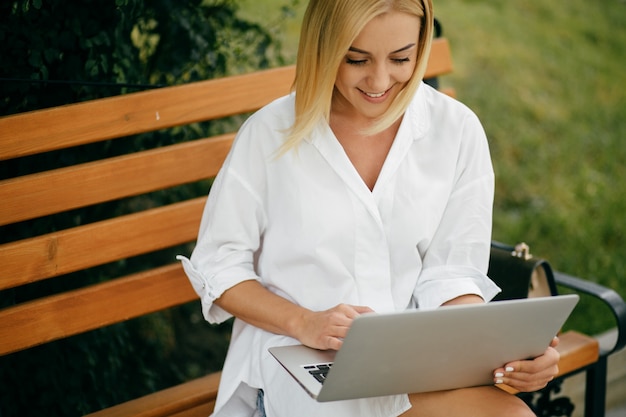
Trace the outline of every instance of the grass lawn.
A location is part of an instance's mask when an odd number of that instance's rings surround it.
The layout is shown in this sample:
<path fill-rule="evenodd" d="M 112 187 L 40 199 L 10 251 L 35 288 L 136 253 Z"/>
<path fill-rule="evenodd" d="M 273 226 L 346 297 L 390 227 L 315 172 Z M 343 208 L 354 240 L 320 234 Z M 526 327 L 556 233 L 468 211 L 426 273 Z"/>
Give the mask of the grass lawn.
<path fill-rule="evenodd" d="M 556 269 L 591 279 L 613 288 L 626 298 L 626 145 L 620 142 L 626 138 L 626 31 L 622 30 L 626 13 L 626 2 L 615 0 L 589 3 L 583 0 L 556 1 L 534 0 L 434 0 L 436 12 L 451 43 L 455 66 L 454 73 L 444 78 L 441 83 L 455 88 L 459 99 L 471 107 L 481 118 L 489 138 L 497 179 L 493 239 L 511 243 L 526 241 L 534 254 L 548 258 Z M 607 329 L 613 325 L 607 310 L 583 298 L 571 322 L 576 328 L 593 333 Z M 290 4 L 290 0 L 240 0 L 242 12 L 263 22 L 278 22 L 282 5 Z M 306 1 L 300 0 L 295 7 L 295 17 L 275 27 L 282 38 L 288 60 L 295 56 L 299 23 Z"/>

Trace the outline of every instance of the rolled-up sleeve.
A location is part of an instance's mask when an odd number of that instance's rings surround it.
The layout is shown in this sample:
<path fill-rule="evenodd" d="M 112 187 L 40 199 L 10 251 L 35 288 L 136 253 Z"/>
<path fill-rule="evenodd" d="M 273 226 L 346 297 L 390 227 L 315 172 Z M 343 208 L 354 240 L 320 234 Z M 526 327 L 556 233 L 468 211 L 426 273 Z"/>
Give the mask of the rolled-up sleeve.
<path fill-rule="evenodd" d="M 215 275 L 207 276 L 197 269 L 191 261 L 191 260 L 183 256 L 177 256 L 177 259 L 181 261 L 184 270 L 193 288 L 200 298 L 201 302 L 203 315 L 206 320 L 212 323 L 220 323 L 233 316 L 213 303 L 220 297 L 225 290 L 242 281 L 238 278 L 228 281 L 216 279 Z"/>
<path fill-rule="evenodd" d="M 430 268 L 423 270 L 415 292 L 416 302 L 420 309 L 432 309 L 440 306 L 447 301 L 463 295 L 470 294 L 481 296 L 486 302 L 491 300 L 494 296 L 500 292 L 500 288 L 496 285 L 483 273 L 477 269 L 469 267 L 447 267 L 443 266 Z"/>
<path fill-rule="evenodd" d="M 262 164 L 248 158 L 249 152 L 244 151 L 237 154 L 237 159 L 229 158 L 215 180 L 203 212 L 197 243 L 190 258 L 178 256 L 193 288 L 200 298 L 204 317 L 210 323 L 219 323 L 233 317 L 214 303 L 225 291 L 244 281 L 259 279 L 254 266 L 256 253 L 259 249 L 266 216 L 259 193 L 263 188 L 263 175 L 258 174 Z M 251 179 L 257 183 L 251 184 Z"/>

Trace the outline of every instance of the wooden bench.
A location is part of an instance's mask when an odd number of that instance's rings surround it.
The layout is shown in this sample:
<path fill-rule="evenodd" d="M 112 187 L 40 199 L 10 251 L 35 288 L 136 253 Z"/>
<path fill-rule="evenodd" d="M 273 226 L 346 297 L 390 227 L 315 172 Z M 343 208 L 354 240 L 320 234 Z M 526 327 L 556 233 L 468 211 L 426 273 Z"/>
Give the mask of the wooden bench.
<path fill-rule="evenodd" d="M 136 93 L 0 118 L 0 161 L 17 165 L 21 160 L 31 171 L 0 180 L 0 234 L 4 236 L 0 251 L 0 298 L 9 291 L 106 264 L 123 261 L 195 240 L 206 197 L 194 197 L 155 207 L 148 206 L 132 212 L 83 224 L 59 226 L 50 221 L 47 230 L 30 230 L 33 220 L 53 218 L 58 213 L 72 213 L 77 209 L 102 205 L 127 198 L 209 179 L 216 175 L 230 147 L 234 134 L 227 133 L 70 165 L 54 162 L 43 170 L 28 166 L 34 155 L 63 155 L 60 151 L 105 141 L 124 141 L 135 135 L 250 113 L 289 91 L 294 75 L 294 66 L 287 66 L 253 73 Z M 100 282 L 21 302 L 4 302 L 0 314 L 0 356 L 28 350 L 34 347 L 184 304 L 197 299 L 179 264 L 172 263 L 118 276 L 112 276 Z M 220 376 L 219 372 L 95 412 L 94 416 L 207 416 L 213 408 Z M 561 371 L 563 375 L 588 369 L 598 363 L 598 345 L 594 339 L 572 332 L 564 334 L 559 348 L 562 352 Z M 452 71 L 449 44 L 442 37 L 434 42 L 426 77 L 436 77 Z M 14 239 L 12 235 L 16 229 L 28 231 L 28 235 Z M 624 345 L 624 332 L 620 332 L 620 347 Z"/>

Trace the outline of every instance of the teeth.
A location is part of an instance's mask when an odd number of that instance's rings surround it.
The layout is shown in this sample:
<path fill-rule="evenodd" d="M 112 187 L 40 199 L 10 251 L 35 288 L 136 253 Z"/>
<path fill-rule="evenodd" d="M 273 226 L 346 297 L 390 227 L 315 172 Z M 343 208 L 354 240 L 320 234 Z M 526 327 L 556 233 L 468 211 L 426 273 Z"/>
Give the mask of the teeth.
<path fill-rule="evenodd" d="M 364 93 L 368 96 L 372 98 L 377 98 L 382 97 L 385 93 L 386 92 L 383 92 L 379 93 Z"/>

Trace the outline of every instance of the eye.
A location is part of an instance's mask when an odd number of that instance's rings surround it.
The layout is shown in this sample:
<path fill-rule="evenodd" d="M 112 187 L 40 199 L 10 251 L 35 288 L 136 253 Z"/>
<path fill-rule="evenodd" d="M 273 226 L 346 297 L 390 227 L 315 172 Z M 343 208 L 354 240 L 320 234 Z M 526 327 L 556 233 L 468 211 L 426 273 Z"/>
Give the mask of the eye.
<path fill-rule="evenodd" d="M 406 58 L 396 58 L 392 59 L 393 62 L 397 64 L 402 64 L 410 62 L 410 58 L 408 57 L 404 57 Z"/>
<path fill-rule="evenodd" d="M 346 63 L 350 65 L 354 65 L 356 66 L 363 65 L 368 61 L 365 59 L 353 59 L 346 57 Z"/>

